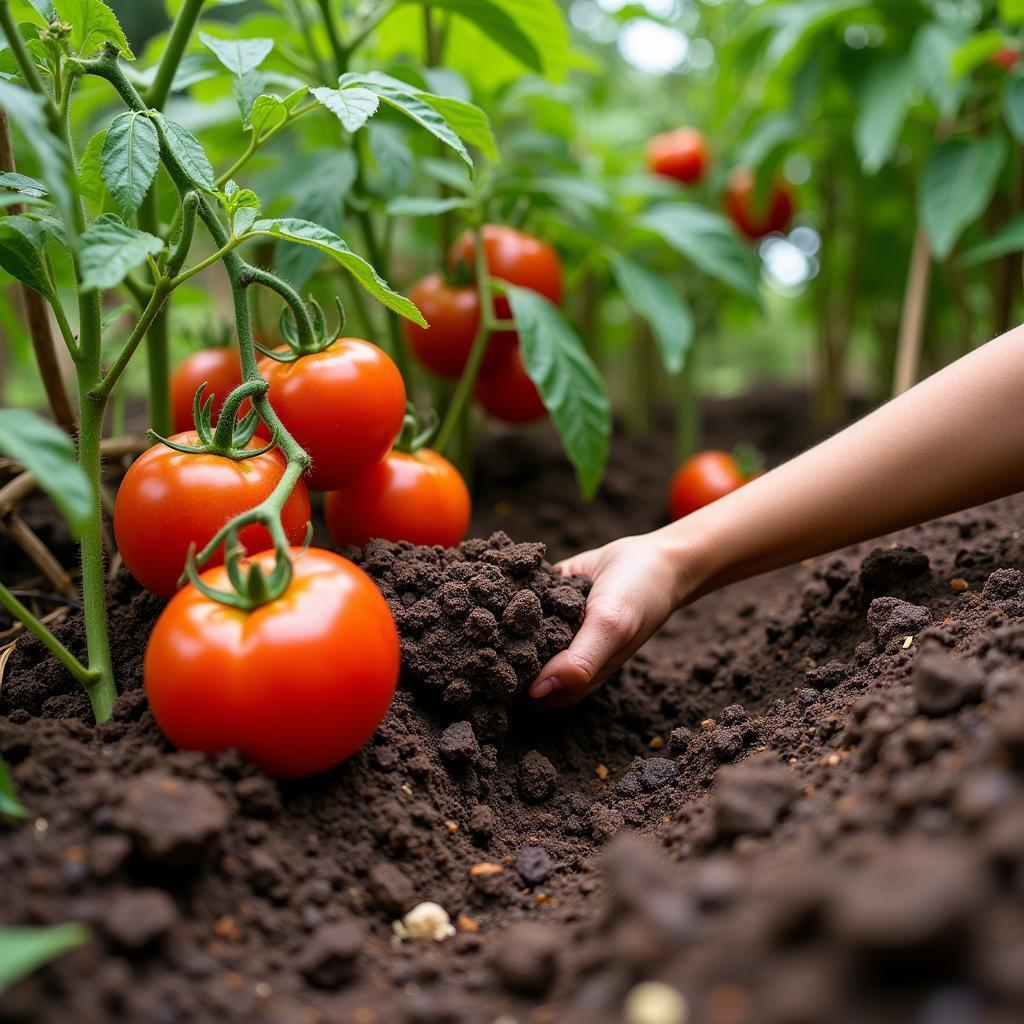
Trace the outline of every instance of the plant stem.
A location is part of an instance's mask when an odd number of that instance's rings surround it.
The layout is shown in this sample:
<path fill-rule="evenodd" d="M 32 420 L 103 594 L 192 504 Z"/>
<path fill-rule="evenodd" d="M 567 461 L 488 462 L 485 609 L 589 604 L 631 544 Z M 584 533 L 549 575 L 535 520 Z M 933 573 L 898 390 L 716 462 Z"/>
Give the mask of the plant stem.
<path fill-rule="evenodd" d="M 931 257 L 928 239 L 923 229 L 919 226 L 914 238 L 901 318 L 894 382 L 893 395 L 899 395 L 914 385 L 917 376 L 930 276 Z"/>
<path fill-rule="evenodd" d="M 678 379 L 678 397 L 676 409 L 676 460 L 681 461 L 691 456 L 697 451 L 700 441 L 700 405 L 697 390 L 697 362 L 698 344 L 695 336 Z"/>
<path fill-rule="evenodd" d="M 474 228 L 474 252 L 476 281 L 481 313 L 481 321 L 466 364 L 446 411 L 433 446 L 442 455 L 453 437 L 466 410 L 496 322 L 494 315 L 490 276 L 486 260 L 486 254 L 479 228 Z"/>
<path fill-rule="evenodd" d="M 97 673 L 87 668 L 7 587 L 0 583 L 0 604 L 51 652 L 67 669 L 72 676 L 88 690 L 97 680 Z"/>
<path fill-rule="evenodd" d="M 151 319 L 146 336 L 150 425 L 158 434 L 168 434 L 171 429 L 169 347 L 169 325 L 166 311 L 162 303 L 156 315 Z M 155 235 L 159 235 L 159 221 L 156 198 L 156 183 L 154 182 L 139 209 L 138 216 L 140 229 Z"/>
<path fill-rule="evenodd" d="M 95 387 L 90 390 L 89 395 L 93 400 L 104 401 L 108 398 L 160 311 L 171 290 L 170 284 L 162 279 L 154 289 L 147 305 L 121 350 L 115 362 Z"/>
<path fill-rule="evenodd" d="M 162 108 L 169 94 L 174 77 L 194 27 L 199 18 L 205 0 L 185 0 L 174 23 L 153 82 L 146 95 L 146 101 L 152 107 L 158 109 Z"/>

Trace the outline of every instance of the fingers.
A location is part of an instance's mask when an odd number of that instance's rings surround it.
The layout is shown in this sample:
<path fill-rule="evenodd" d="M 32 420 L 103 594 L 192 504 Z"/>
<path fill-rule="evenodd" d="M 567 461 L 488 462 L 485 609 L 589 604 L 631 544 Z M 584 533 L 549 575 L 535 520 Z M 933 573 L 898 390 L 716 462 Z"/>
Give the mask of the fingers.
<path fill-rule="evenodd" d="M 580 700 L 591 686 L 598 685 L 636 635 L 632 615 L 617 603 L 595 603 L 592 596 L 583 624 L 569 648 L 550 659 L 528 691 L 536 699 L 549 699 L 555 694 L 574 694 Z"/>
<path fill-rule="evenodd" d="M 562 560 L 556 563 L 554 567 L 562 576 L 582 575 L 592 577 L 598 569 L 602 549 L 592 549 Z"/>

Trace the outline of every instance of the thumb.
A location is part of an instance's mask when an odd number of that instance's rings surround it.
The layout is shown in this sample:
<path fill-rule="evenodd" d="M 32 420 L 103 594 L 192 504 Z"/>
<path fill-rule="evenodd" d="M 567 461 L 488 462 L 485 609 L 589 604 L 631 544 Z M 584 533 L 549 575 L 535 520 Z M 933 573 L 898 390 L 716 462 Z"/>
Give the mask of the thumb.
<path fill-rule="evenodd" d="M 543 668 L 529 690 L 530 696 L 540 699 L 561 691 L 584 691 L 600 679 L 602 672 L 628 642 L 631 633 L 626 618 L 610 607 L 588 607 L 583 624 L 568 649 L 554 656 Z"/>

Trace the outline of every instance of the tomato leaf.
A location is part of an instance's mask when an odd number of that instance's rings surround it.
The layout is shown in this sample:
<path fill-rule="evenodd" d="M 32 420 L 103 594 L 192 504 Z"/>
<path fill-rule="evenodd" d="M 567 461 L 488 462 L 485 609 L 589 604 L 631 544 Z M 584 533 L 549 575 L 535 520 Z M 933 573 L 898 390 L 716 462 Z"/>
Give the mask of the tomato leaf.
<path fill-rule="evenodd" d="M 223 39 L 215 37 L 200 31 L 198 37 L 205 47 L 213 53 L 223 66 L 235 76 L 241 77 L 256 69 L 267 58 L 274 46 L 274 40 L 269 38 L 245 38 Z"/>
<path fill-rule="evenodd" d="M 932 251 L 937 259 L 944 260 L 950 253 L 963 230 L 985 210 L 994 191 L 998 175 L 1006 156 L 1006 144 L 1000 136 L 991 135 L 972 139 L 952 139 L 938 143 L 934 148 L 923 171 L 918 207 L 918 216 L 931 241 Z"/>
<path fill-rule="evenodd" d="M 0 81 L 0 104 L 7 113 L 10 119 L 18 128 L 37 159 L 43 181 L 67 226 L 75 224 L 74 213 L 75 194 L 72 182 L 72 165 L 67 148 L 49 129 L 43 110 L 44 99 L 12 83 Z M 77 239 L 71 238 L 72 247 L 77 244 Z"/>
<path fill-rule="evenodd" d="M 998 7 L 999 16 L 1002 21 L 1010 25 L 1024 23 L 1024 0 L 999 0 Z"/>
<path fill-rule="evenodd" d="M 437 10 L 446 10 L 464 17 L 512 56 L 531 69 L 540 73 L 544 71 L 543 60 L 538 48 L 507 10 L 491 0 L 431 0 L 431 7 Z"/>
<path fill-rule="evenodd" d="M 1024 251 L 1024 216 L 1020 216 L 1005 225 L 990 238 L 965 252 L 961 258 L 965 265 L 972 266 L 1012 253 Z"/>
<path fill-rule="evenodd" d="M 40 486 L 49 496 L 77 536 L 92 516 L 94 499 L 88 479 L 76 460 L 75 445 L 69 436 L 57 426 L 31 410 L 7 408 L 0 410 L 0 451 L 14 459 L 34 474 Z"/>
<path fill-rule="evenodd" d="M 469 199 L 462 197 L 399 196 L 387 203 L 386 211 L 391 216 L 399 216 L 422 217 L 437 216 L 456 209 L 464 209 L 473 205 Z"/>
<path fill-rule="evenodd" d="M 952 73 L 952 57 L 964 37 L 953 28 L 935 23 L 929 23 L 922 27 L 914 38 L 913 55 L 917 79 L 944 117 L 951 117 L 959 108 L 968 88 L 968 82 L 961 78 L 955 80 Z"/>
<path fill-rule="evenodd" d="M 204 189 L 213 192 L 215 187 L 214 171 L 199 141 L 184 127 L 159 113 L 155 117 L 158 125 L 162 130 L 169 149 L 187 173 Z"/>
<path fill-rule="evenodd" d="M 694 324 L 692 314 L 681 291 L 663 276 L 650 271 L 640 264 L 617 253 L 611 261 L 613 273 L 623 298 L 637 314 L 649 323 L 665 369 L 670 375 L 681 372 L 694 335 Z"/>
<path fill-rule="evenodd" d="M 954 78 L 962 78 L 983 64 L 1006 45 L 1006 39 L 999 29 L 990 29 L 972 35 L 953 52 L 951 60 L 951 70 Z"/>
<path fill-rule="evenodd" d="M 358 87 L 343 89 L 335 89 L 324 87 L 315 87 L 310 90 L 319 103 L 337 116 L 345 130 L 351 133 L 362 127 L 378 110 L 380 101 L 379 97 L 369 89 Z"/>
<path fill-rule="evenodd" d="M 48 192 L 43 183 L 33 178 L 14 172 L 1 172 L 0 177 L 0 187 L 8 189 L 22 195 L 35 198 L 41 198 L 47 196 Z"/>
<path fill-rule="evenodd" d="M 1024 77 L 1016 76 L 1007 76 L 1002 93 L 1002 107 L 1004 119 L 1014 138 L 1020 143 L 1024 143 Z"/>
<path fill-rule="evenodd" d="M 303 86 L 283 98 L 271 93 L 265 93 L 257 96 L 253 103 L 243 126 L 251 128 L 256 138 L 284 123 L 290 113 L 294 110 L 310 91 L 308 87 Z"/>
<path fill-rule="evenodd" d="M 162 239 L 127 225 L 115 214 L 102 214 L 82 235 L 81 264 L 83 290 L 112 288 L 119 284 L 133 268 L 163 250 L 165 244 Z"/>
<path fill-rule="evenodd" d="M 66 924 L 49 927 L 0 927 L 0 991 L 4 990 L 69 949 L 88 941 L 90 934 L 85 926 L 78 924 Z"/>
<path fill-rule="evenodd" d="M 479 149 L 489 159 L 497 161 L 498 157 L 497 145 L 487 115 L 480 107 L 456 98 L 423 93 L 422 98 L 446 119 L 448 123 L 462 139 Z"/>
<path fill-rule="evenodd" d="M 740 242 L 727 219 L 697 205 L 686 203 L 666 203 L 654 206 L 638 219 L 638 225 L 658 235 L 670 246 L 706 273 L 759 303 L 758 277 L 749 250 Z"/>
<path fill-rule="evenodd" d="M 0 816 L 13 820 L 22 820 L 28 817 L 28 813 L 17 799 L 9 769 L 4 760 L 0 757 Z M 2 671 L 5 654 L 10 654 L 9 649 L 5 652 L 0 652 L 0 671 Z"/>
<path fill-rule="evenodd" d="M 54 298 L 53 283 L 46 267 L 44 258 L 47 241 L 53 239 L 64 245 L 63 227 L 59 222 L 51 218 L 40 217 L 33 214 L 21 214 L 0 219 L 0 266 L 18 280 L 30 286 L 52 302 Z"/>
<path fill-rule="evenodd" d="M 91 56 L 106 43 L 112 43 L 127 60 L 134 60 L 134 56 L 114 12 L 101 0 L 53 0 L 53 9 L 60 20 L 71 26 L 70 41 L 72 49 L 80 56 Z"/>
<path fill-rule="evenodd" d="M 106 132 L 101 129 L 91 139 L 83 152 L 79 161 L 78 184 L 79 193 L 93 209 L 101 211 L 107 196 L 107 190 L 103 178 L 100 163 L 101 152 L 105 140 Z"/>
<path fill-rule="evenodd" d="M 266 236 L 313 247 L 335 259 L 353 275 L 362 287 L 388 308 L 408 319 L 425 327 L 427 323 L 415 305 L 407 298 L 394 291 L 377 273 L 370 263 L 350 250 L 346 243 L 336 234 L 317 224 L 296 218 L 260 219 L 254 223 L 245 237 Z"/>
<path fill-rule="evenodd" d="M 900 55 L 875 64 L 865 76 L 860 92 L 858 113 L 854 126 L 854 141 L 862 168 L 868 175 L 873 175 L 887 163 L 895 151 L 909 107 L 915 76 L 914 62 L 909 55 Z"/>
<path fill-rule="evenodd" d="M 123 112 L 113 119 L 103 141 L 100 153 L 100 171 L 109 191 L 126 216 L 130 216 L 141 204 L 153 182 L 159 163 L 159 136 L 155 125 L 146 115 L 135 112 Z"/>
<path fill-rule="evenodd" d="M 601 480 L 608 454 L 611 431 L 610 405 L 603 381 L 580 340 L 555 306 L 544 297 L 528 289 L 504 285 L 517 327 L 523 364 L 528 375 L 537 387 L 558 431 L 567 455 L 574 467 L 582 493 L 588 498 L 593 496 Z"/>

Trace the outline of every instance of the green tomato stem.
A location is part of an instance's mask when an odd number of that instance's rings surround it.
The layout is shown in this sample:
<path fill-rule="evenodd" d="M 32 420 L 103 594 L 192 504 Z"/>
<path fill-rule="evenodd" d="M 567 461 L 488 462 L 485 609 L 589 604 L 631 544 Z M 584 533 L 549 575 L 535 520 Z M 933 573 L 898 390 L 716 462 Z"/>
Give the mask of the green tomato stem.
<path fill-rule="evenodd" d="M 149 106 L 157 109 L 162 108 L 170 92 L 174 77 L 190 38 L 195 25 L 199 18 L 205 0 L 185 0 L 174 23 L 152 84 L 146 95 L 146 99 Z"/>

